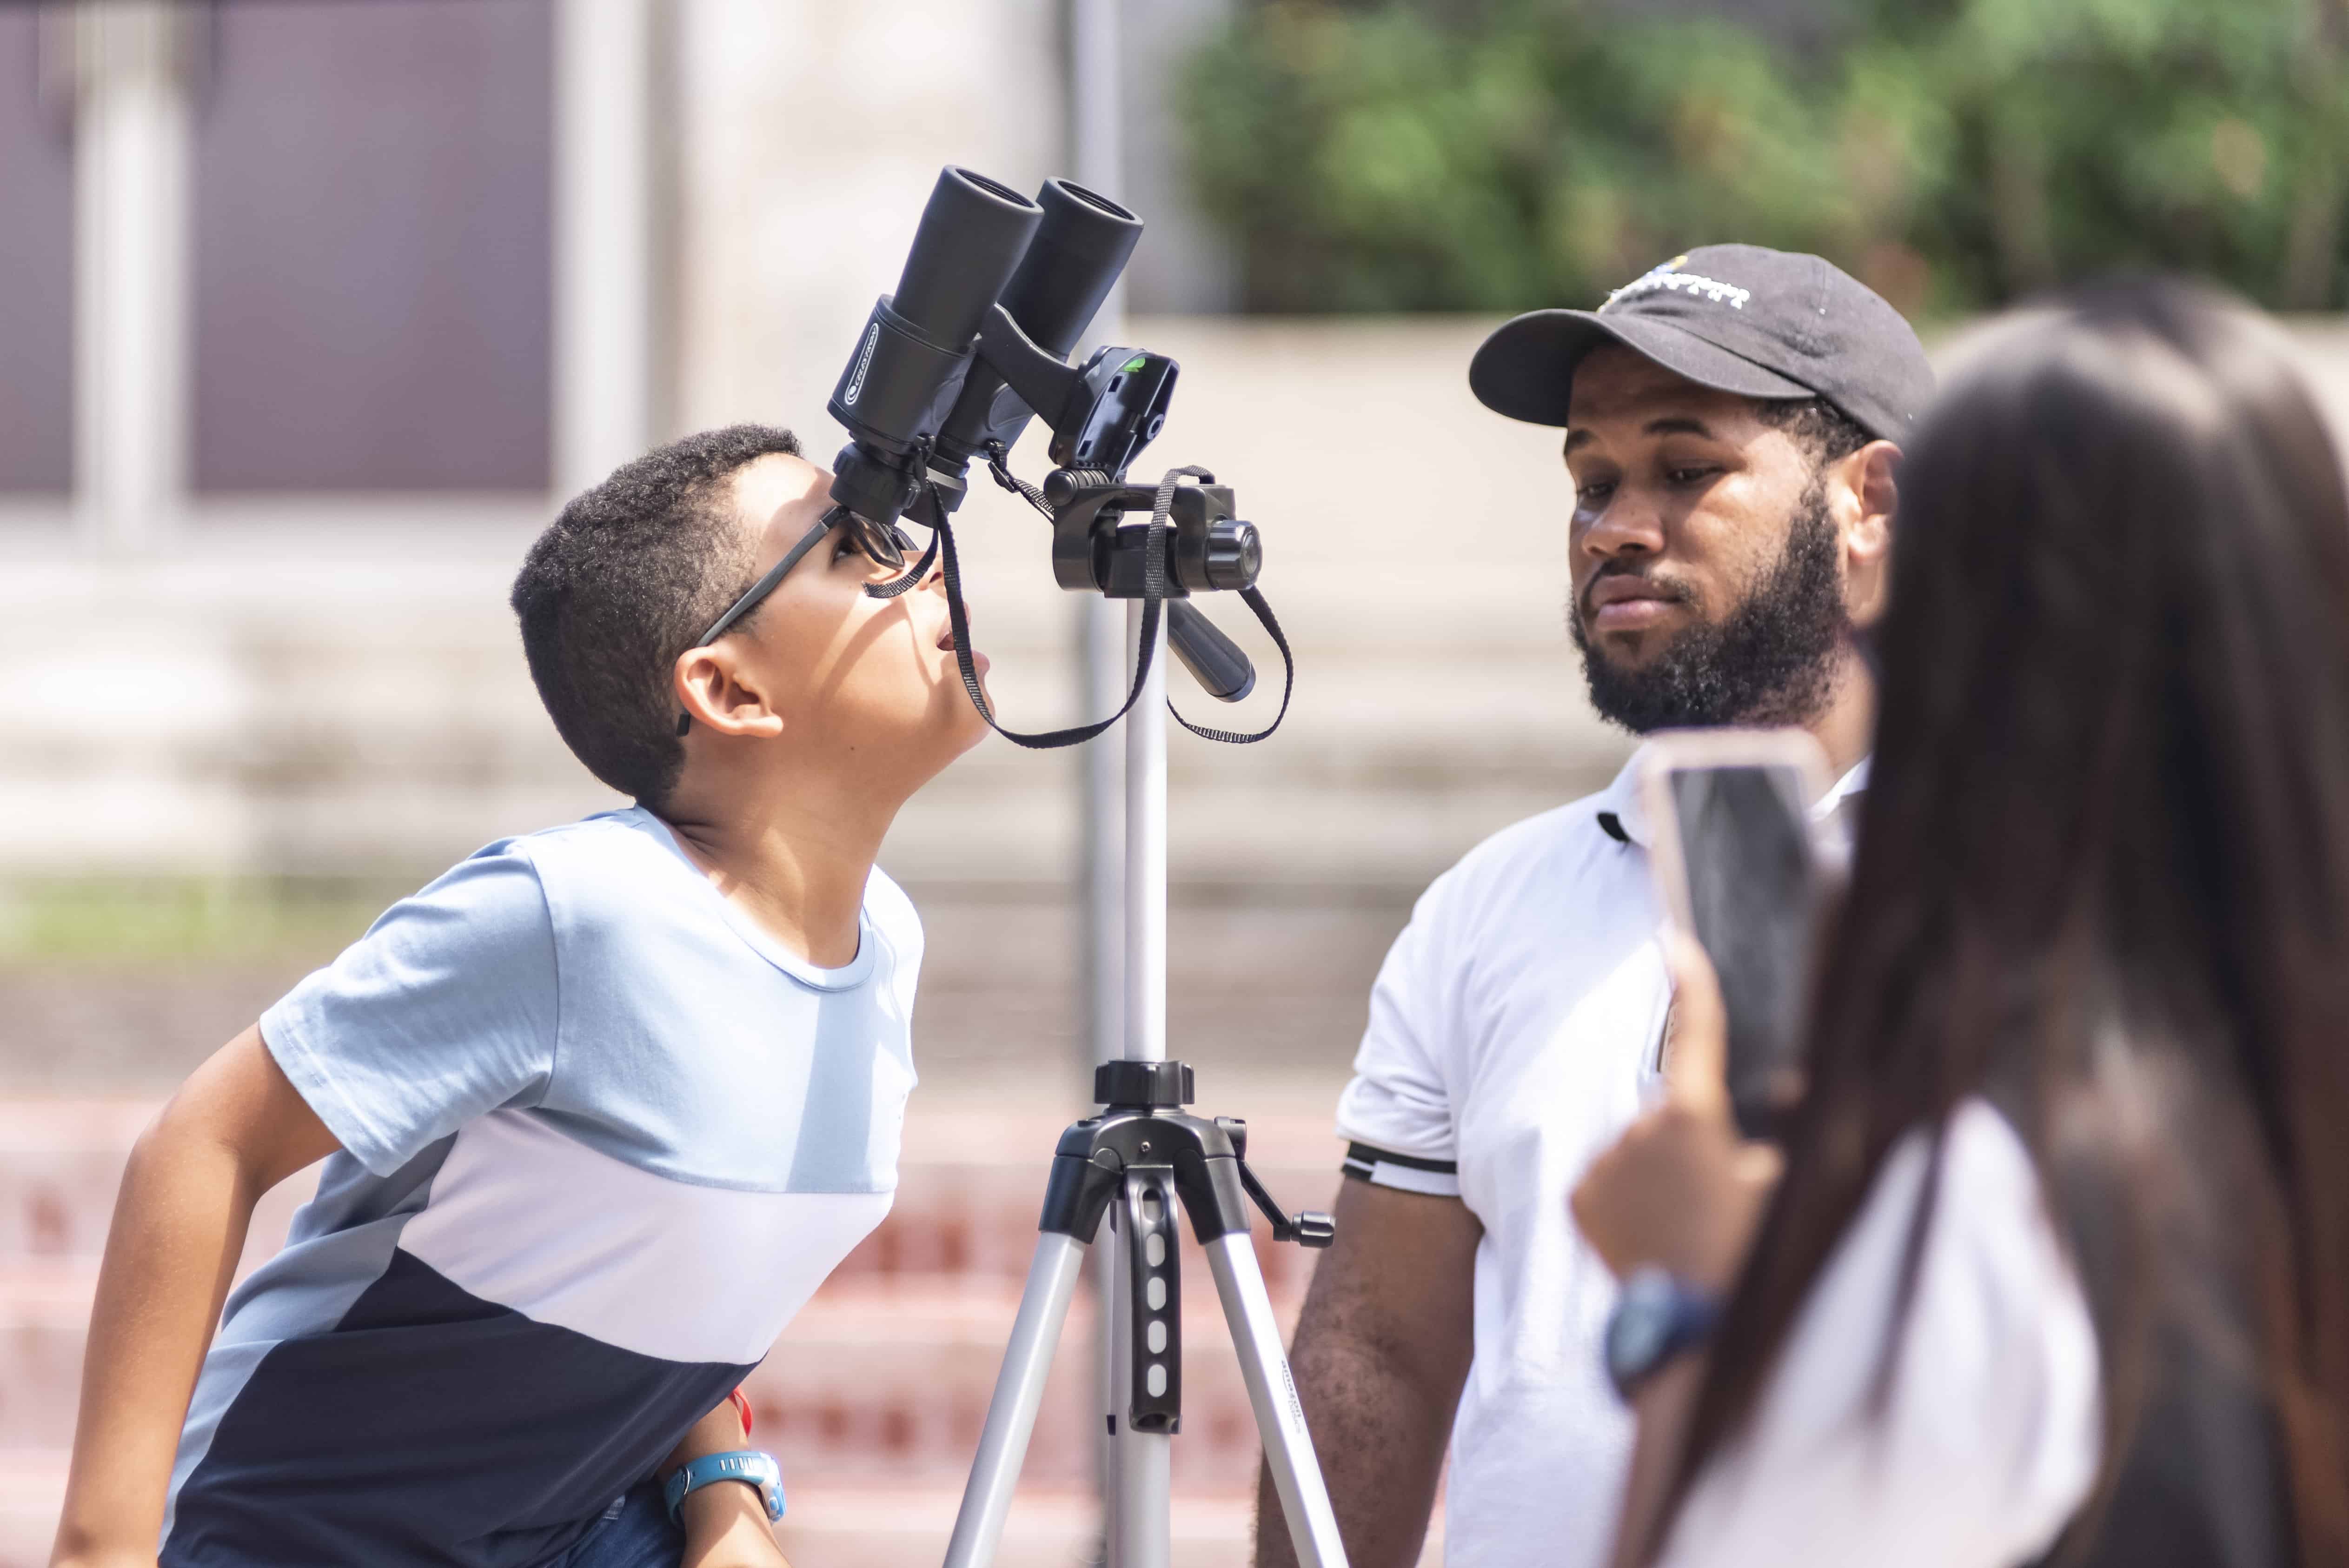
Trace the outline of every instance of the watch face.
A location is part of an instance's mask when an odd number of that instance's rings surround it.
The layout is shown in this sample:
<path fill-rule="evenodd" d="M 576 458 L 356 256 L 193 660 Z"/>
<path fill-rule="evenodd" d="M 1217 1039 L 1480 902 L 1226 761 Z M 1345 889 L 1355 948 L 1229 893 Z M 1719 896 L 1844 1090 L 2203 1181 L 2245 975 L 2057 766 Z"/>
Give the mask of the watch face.
<path fill-rule="evenodd" d="M 1632 1376 L 1644 1369 L 1661 1350 L 1666 1326 L 1662 1316 L 1650 1303 L 1626 1298 L 1617 1314 L 1609 1333 L 1609 1360 L 1620 1375 Z"/>
<path fill-rule="evenodd" d="M 1650 1371 L 1665 1351 L 1671 1330 L 1674 1288 L 1670 1279 L 1660 1272 L 1642 1268 L 1623 1280 L 1616 1307 L 1606 1328 L 1605 1345 L 1608 1371 L 1621 1390 Z"/>

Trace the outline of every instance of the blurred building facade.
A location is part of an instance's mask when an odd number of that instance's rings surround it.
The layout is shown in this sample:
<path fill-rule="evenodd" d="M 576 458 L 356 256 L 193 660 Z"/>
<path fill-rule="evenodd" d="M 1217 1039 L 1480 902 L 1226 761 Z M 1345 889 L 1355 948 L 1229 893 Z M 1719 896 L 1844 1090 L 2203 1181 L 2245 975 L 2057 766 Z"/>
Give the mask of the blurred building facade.
<path fill-rule="evenodd" d="M 800 0 L 244 0 L 208 7 L 98 0 L 0 11 L 0 244 L 16 286 L 0 297 L 0 878 L 424 877 L 484 841 L 613 803 L 556 742 L 529 688 L 502 597 L 521 550 L 564 498 L 657 438 L 739 419 L 791 423 L 821 457 L 839 440 L 822 407 L 856 325 L 894 276 L 936 168 L 958 161 L 1022 186 L 1068 168 L 1068 18 L 1058 0 L 918 0 L 857 7 Z M 1275 742 L 1240 750 L 1175 738 L 1174 829 L 1177 1006 L 1265 978 L 1249 1038 L 1315 1034 L 1320 1060 L 1343 1059 L 1371 966 L 1424 878 L 1495 826 L 1580 792 L 1625 749 L 1589 722 L 1560 628 L 1555 446 L 1474 406 L 1461 374 L 1483 322 L 1280 324 L 1184 313 L 1222 301 L 1214 240 L 1185 206 L 1169 109 L 1184 49 L 1225 0 L 1125 7 L 1127 194 L 1153 223 L 1132 270 L 1133 340 L 1174 352 L 1186 367 L 1173 420 L 1146 462 L 1205 462 L 1233 483 L 1268 538 L 1268 589 L 1299 648 L 1297 705 Z M 929 896 L 938 995 L 968 961 L 968 1033 L 1067 1034 L 1075 772 L 1068 758 L 990 742 L 907 813 L 885 861 Z M 966 530 L 975 606 L 1007 722 L 1037 729 L 1075 718 L 1071 603 L 1050 586 L 1033 517 L 988 490 Z M 1225 723 L 1270 718 L 1270 680 Z"/>
<path fill-rule="evenodd" d="M 486 841 L 616 804 L 562 748 L 531 691 L 503 598 L 521 551 L 564 498 L 657 439 L 739 419 L 793 424 L 820 458 L 839 440 L 823 403 L 873 296 L 889 288 L 937 167 L 961 161 L 1023 187 L 1071 167 L 1064 0 L 231 0 L 0 5 L 0 1090 L 160 1091 L 322 953 L 196 965 L 24 962 L 8 950 L 11 889 L 111 878 L 207 886 L 237 879 L 410 886 Z M 1486 320 L 1235 319 L 1229 262 L 1188 203 L 1172 119 L 1184 51 L 1241 0 L 1135 0 L 1123 6 L 1124 196 L 1152 224 L 1129 274 L 1130 340 L 1174 354 L 1185 369 L 1172 419 L 1142 466 L 1202 462 L 1236 488 L 1267 538 L 1266 588 L 1298 650 L 1297 700 L 1275 740 L 1241 749 L 1172 736 L 1172 1038 L 1216 1109 L 1245 1110 L 1287 1201 L 1319 1203 L 1335 1177 L 1327 1118 L 1376 962 L 1424 882 L 1487 832 L 1594 787 L 1630 749 L 1589 714 L 1562 623 L 1567 494 L 1553 432 L 1499 421 L 1469 398 L 1464 369 Z M 922 1096 L 898 1214 L 794 1333 L 755 1389 L 799 1475 L 797 1538 L 864 1562 L 934 1561 L 1015 1290 L 1044 1141 L 1075 1099 L 1075 763 L 990 741 L 908 809 L 883 859 L 917 895 L 931 930 L 921 1007 Z M 124 1147 L 144 1111 L 0 1102 L 0 1563 L 40 1562 L 57 1502 L 94 1260 Z M 1007 723 L 1044 729 L 1077 719 L 1072 603 L 1052 587 L 1033 514 L 982 484 L 963 529 L 977 623 Z M 1179 1563 L 1243 1562 L 1253 1454 L 1221 1361 L 1203 1354 Z M 1070 1562 L 1083 1545 L 1086 1409 L 1048 1433 L 1030 1478 L 1061 1492 L 1006 1561 Z M 1269 651 L 1243 617 L 1209 607 L 1268 666 L 1255 695 L 1230 711 L 1174 681 L 1191 717 L 1253 729 L 1279 699 Z M 2298 327 L 2321 391 L 2349 429 L 2349 337 L 2336 322 Z M 1303 1281 L 1292 1257 L 1275 1266 L 1284 1312 Z"/>

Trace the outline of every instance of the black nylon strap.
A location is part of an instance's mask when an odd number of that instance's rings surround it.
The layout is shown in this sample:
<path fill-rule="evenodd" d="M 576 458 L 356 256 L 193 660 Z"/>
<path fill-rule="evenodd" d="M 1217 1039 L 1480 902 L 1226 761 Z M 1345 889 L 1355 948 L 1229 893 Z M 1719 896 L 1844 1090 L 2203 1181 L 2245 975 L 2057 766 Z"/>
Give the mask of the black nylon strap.
<path fill-rule="evenodd" d="M 1020 480 L 1009 470 L 1007 450 L 1002 441 L 989 441 L 985 447 L 990 472 L 1000 487 L 1021 495 L 1050 523 L 1057 520 L 1053 508 L 1038 488 Z"/>
<path fill-rule="evenodd" d="M 915 587 L 924 578 L 939 554 L 940 539 L 935 533 L 928 547 L 904 576 L 886 584 L 866 586 L 864 591 L 867 597 L 883 600 L 893 599 L 901 596 Z"/>
<path fill-rule="evenodd" d="M 1028 749 L 1053 749 L 1084 742 L 1106 732 L 1132 710 L 1146 682 L 1160 640 L 1158 630 L 1168 585 L 1166 558 L 1173 497 L 1182 478 L 1212 478 L 1207 470 L 1194 465 L 1169 469 L 1159 483 L 1145 539 L 1141 649 L 1132 687 L 1117 711 L 1095 722 L 1047 732 L 1019 732 L 1001 726 L 976 674 L 961 586 L 959 565 L 950 518 L 939 509 L 931 546 L 905 576 L 865 590 L 873 597 L 895 597 L 918 582 L 935 557 L 941 559 L 958 671 L 974 707 L 998 734 Z M 1234 744 L 1255 743 L 1271 735 L 1283 721 L 1293 692 L 1295 658 L 1262 593 L 1251 587 L 1239 594 L 1279 649 L 1284 662 L 1283 697 L 1275 719 L 1261 731 L 1241 733 L 1193 724 L 1168 701 L 1168 711 L 1187 732 L 1207 740 Z M 1050 523 L 1057 514 L 1040 491 L 1009 472 L 1006 448 L 999 441 L 985 447 L 990 472 L 999 485 L 1024 497 Z"/>
<path fill-rule="evenodd" d="M 1207 472 L 1193 465 L 1170 469 L 1160 481 L 1145 540 L 1141 650 L 1132 688 L 1117 712 L 1092 723 L 1041 733 L 1017 732 L 1001 727 L 977 677 L 970 649 L 967 614 L 960 589 L 958 559 L 950 524 L 942 514 L 937 524 L 958 669 L 975 707 L 996 732 L 1028 749 L 1050 749 L 1081 743 L 1102 733 L 1131 711 L 1146 682 L 1159 639 L 1158 632 L 1166 587 L 1166 547 L 1173 495 L 1182 478 L 1201 476 Z M 1052 514 L 1040 493 L 1030 498 L 1049 517 Z"/>
<path fill-rule="evenodd" d="M 1235 744 L 1255 743 L 1270 736 L 1280 725 L 1293 693 L 1294 662 L 1292 652 L 1268 603 L 1257 589 L 1251 587 L 1240 590 L 1239 597 L 1247 604 L 1280 651 L 1284 663 L 1283 694 L 1280 706 L 1273 721 L 1260 731 L 1243 733 L 1224 731 L 1192 723 L 1174 708 L 1170 697 L 1167 709 L 1178 723 L 1193 734 L 1212 741 Z"/>

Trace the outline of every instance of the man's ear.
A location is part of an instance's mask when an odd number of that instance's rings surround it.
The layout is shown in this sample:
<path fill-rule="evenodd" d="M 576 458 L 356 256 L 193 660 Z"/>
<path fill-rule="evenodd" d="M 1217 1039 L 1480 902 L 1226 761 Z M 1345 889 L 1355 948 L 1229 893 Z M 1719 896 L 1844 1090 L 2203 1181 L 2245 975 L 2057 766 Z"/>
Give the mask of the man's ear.
<path fill-rule="evenodd" d="M 683 712 L 698 724 L 716 733 L 744 738 L 772 739 L 782 734 L 785 722 L 739 660 L 733 647 L 723 644 L 693 649 L 679 656 L 673 670 L 673 689 Z"/>
<path fill-rule="evenodd" d="M 1871 624 L 1880 611 L 1889 582 L 1889 569 L 1899 497 L 1897 474 L 1901 451 L 1890 441 L 1876 440 L 1844 459 L 1839 465 L 1845 493 L 1837 511 L 1845 575 L 1847 608 L 1855 623 Z"/>

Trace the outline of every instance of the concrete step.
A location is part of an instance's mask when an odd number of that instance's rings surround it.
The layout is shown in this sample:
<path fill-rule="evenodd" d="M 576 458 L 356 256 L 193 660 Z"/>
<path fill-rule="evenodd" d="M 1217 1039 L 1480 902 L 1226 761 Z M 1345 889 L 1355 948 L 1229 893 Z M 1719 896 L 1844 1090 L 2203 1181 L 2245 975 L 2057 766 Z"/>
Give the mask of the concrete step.
<path fill-rule="evenodd" d="M 879 1481 L 939 1483 L 959 1477 L 969 1463 L 1018 1303 L 1019 1282 L 946 1275 L 836 1278 L 799 1314 L 748 1383 L 761 1446 L 772 1446 L 794 1474 Z M 0 1449 L 64 1448 L 71 1442 L 95 1268 L 78 1262 L 14 1265 L 0 1272 Z M 1185 1259 L 1184 1430 L 1177 1447 L 1177 1482 L 1198 1491 L 1243 1491 L 1252 1483 L 1257 1451 L 1245 1392 L 1204 1260 L 1193 1251 Z M 1102 1418 L 1094 1407 L 1093 1311 L 1082 1293 L 1071 1314 L 1030 1450 L 1028 1473 L 1040 1484 L 1079 1485 L 1092 1469 L 1092 1439 Z M 1282 1303 L 1284 1329 L 1293 1324 L 1293 1303 Z"/>
<path fill-rule="evenodd" d="M 889 1218 L 842 1266 L 848 1275 L 967 1273 L 1017 1281 L 1025 1276 L 1053 1143 L 1075 1110 L 1053 1107 L 1047 1097 L 960 1095 L 921 1101 L 908 1117 L 898 1193 Z M 0 1099 L 0 1269 L 17 1260 L 94 1259 L 101 1252 L 129 1147 L 156 1110 L 147 1101 Z M 1250 1162 L 1288 1208 L 1327 1207 L 1335 1190 L 1339 1153 L 1326 1110 L 1278 1107 L 1250 1119 Z M 247 1271 L 281 1246 L 292 1213 L 315 1188 L 316 1171 L 304 1171 L 272 1190 L 256 1209 L 243 1265 Z M 1268 1281 L 1277 1294 L 1300 1288 L 1310 1262 L 1293 1248 L 1266 1257 Z"/>
<path fill-rule="evenodd" d="M 936 1099 L 911 1116 L 894 1211 L 797 1317 L 749 1384 L 761 1445 L 774 1448 L 792 1477 L 829 1497 L 916 1496 L 947 1500 L 936 1532 L 893 1509 L 825 1502 L 808 1517 L 812 1552 L 874 1525 L 887 1540 L 851 1553 L 860 1563 L 933 1558 L 951 1521 L 951 1499 L 968 1467 L 1031 1253 L 1048 1153 L 1068 1115 L 1029 1095 Z M 127 1147 L 153 1113 L 145 1103 L 0 1101 L 0 1568 L 8 1568 L 20 1538 L 45 1545 L 73 1427 L 89 1302 Z M 1177 1493 L 1232 1511 L 1251 1493 L 1259 1453 L 1245 1394 L 1204 1258 L 1185 1248 L 1185 1427 L 1174 1449 Z M 1092 1475 L 1099 1425 L 1091 1293 L 1082 1291 L 1070 1317 L 1024 1474 L 1042 1492 L 1081 1499 Z M 1274 1096 L 1273 1107 L 1251 1120 L 1251 1160 L 1289 1208 L 1326 1206 L 1337 1179 L 1326 1113 Z M 1312 1262 L 1299 1248 L 1273 1245 L 1260 1227 L 1257 1251 L 1285 1329 L 1291 1323 Z M 256 1213 L 243 1268 L 273 1253 L 316 1176 L 305 1172 L 270 1192 Z M 1066 1561 L 1089 1532 L 1046 1505 L 1003 1561 Z M 1239 1562 L 1244 1538 L 1208 1531 L 1177 1562 Z"/>
<path fill-rule="evenodd" d="M 761 1444 L 772 1447 L 791 1472 L 829 1481 L 943 1485 L 959 1482 L 975 1450 L 1018 1300 L 1017 1285 L 981 1288 L 968 1281 L 909 1279 L 872 1284 L 840 1280 L 826 1287 L 785 1332 L 749 1385 Z M 1174 1446 L 1174 1485 L 1185 1494 L 1242 1496 L 1254 1486 L 1260 1452 L 1246 1391 L 1204 1261 L 1194 1252 L 1185 1257 L 1183 1426 Z M 1081 1293 L 1064 1331 L 1023 1473 L 1031 1485 L 1081 1489 L 1092 1473 L 1104 1417 L 1096 1402 L 1095 1314 L 1088 1293 Z M 1284 1332 L 1293 1327 L 1292 1307 L 1281 1311 Z"/>
<path fill-rule="evenodd" d="M 933 1568 L 942 1558 L 960 1500 L 959 1488 L 861 1488 L 793 1483 L 789 1489 L 789 1511 L 778 1532 L 787 1555 L 802 1565 L 854 1564 L 858 1568 Z M 1101 1528 L 1100 1509 L 1090 1490 L 1023 1489 L 1010 1511 L 996 1561 L 999 1568 L 1063 1568 L 1094 1560 Z M 67 1469 L 63 1452 L 0 1450 L 0 1568 L 40 1568 L 47 1561 Z M 1178 1497 L 1171 1516 L 1172 1568 L 1244 1568 L 1250 1559 L 1254 1504 L 1245 1497 Z M 1443 1518 L 1439 1511 L 1420 1559 L 1423 1568 L 1441 1563 Z"/>

